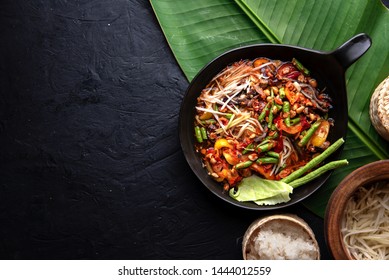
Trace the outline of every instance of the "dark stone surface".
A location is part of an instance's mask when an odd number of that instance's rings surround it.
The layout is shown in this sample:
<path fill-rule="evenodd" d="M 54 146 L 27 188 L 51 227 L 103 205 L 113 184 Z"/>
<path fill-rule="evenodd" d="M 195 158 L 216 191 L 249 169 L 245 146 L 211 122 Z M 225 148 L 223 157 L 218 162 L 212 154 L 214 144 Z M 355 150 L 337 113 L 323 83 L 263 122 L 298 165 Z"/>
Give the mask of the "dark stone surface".
<path fill-rule="evenodd" d="M 241 259 L 241 243 L 243 234 L 250 223 L 258 217 L 276 212 L 256 212 L 237 208 L 219 200 L 204 187 L 191 171 L 184 158 L 179 144 L 177 129 L 180 103 L 188 83 L 176 62 L 165 40 L 148 1 L 143 0 L 61 1 L 38 0 L 34 1 L 2 1 L 0 12 L 0 179 L 0 259 Z M 308 222 L 316 233 L 324 259 L 330 258 L 323 237 L 323 220 L 309 212 L 300 204 L 283 211 L 297 214 Z"/>

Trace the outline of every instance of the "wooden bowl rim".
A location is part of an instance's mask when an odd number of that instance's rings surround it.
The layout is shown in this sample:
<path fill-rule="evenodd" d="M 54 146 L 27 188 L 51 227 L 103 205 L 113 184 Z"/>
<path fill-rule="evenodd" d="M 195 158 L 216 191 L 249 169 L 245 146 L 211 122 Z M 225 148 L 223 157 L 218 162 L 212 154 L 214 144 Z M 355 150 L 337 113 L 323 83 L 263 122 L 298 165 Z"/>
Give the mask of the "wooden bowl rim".
<path fill-rule="evenodd" d="M 389 179 L 389 160 L 380 160 L 365 165 L 355 170 L 343 179 L 333 192 L 326 207 L 324 223 L 326 243 L 335 259 L 346 260 L 354 259 L 348 252 L 343 243 L 343 238 L 340 229 L 346 204 L 355 191 L 360 187 L 373 182 Z M 386 169 L 388 172 L 384 173 Z"/>

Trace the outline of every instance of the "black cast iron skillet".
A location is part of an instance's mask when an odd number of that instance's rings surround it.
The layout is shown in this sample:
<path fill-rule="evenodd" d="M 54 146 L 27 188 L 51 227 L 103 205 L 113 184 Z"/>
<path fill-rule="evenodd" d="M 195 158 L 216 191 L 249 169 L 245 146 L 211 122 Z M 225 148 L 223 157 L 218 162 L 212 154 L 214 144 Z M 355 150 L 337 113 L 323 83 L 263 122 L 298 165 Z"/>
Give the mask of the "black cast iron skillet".
<path fill-rule="evenodd" d="M 367 34 L 359 34 L 349 40 L 332 52 L 325 52 L 288 45 L 268 44 L 259 44 L 242 47 L 231 50 L 221 55 L 212 61 L 201 70 L 191 82 L 182 101 L 179 120 L 179 135 L 182 148 L 187 161 L 193 171 L 204 185 L 213 193 L 222 199 L 237 206 L 249 209 L 262 210 L 279 209 L 297 203 L 313 193 L 322 186 L 329 177 L 331 172 L 325 174 L 313 181 L 294 190 L 289 202 L 272 206 L 259 206 L 252 202 L 239 202 L 229 197 L 228 193 L 223 192 L 222 185 L 211 178 L 202 164 L 201 159 L 194 149 L 195 140 L 194 133 L 194 120 L 196 100 L 202 90 L 214 76 L 231 63 L 244 59 L 253 59 L 259 57 L 264 57 L 286 61 L 290 61 L 295 58 L 311 71 L 311 76 L 316 78 L 319 88 L 326 88 L 325 92 L 330 95 L 333 101 L 333 106 L 328 115 L 336 121 L 328 137 L 332 143 L 343 136 L 345 140 L 348 118 L 347 95 L 345 83 L 345 71 L 351 65 L 367 51 L 371 45 L 371 40 Z M 339 159 L 342 148 L 328 158 L 327 161 Z"/>

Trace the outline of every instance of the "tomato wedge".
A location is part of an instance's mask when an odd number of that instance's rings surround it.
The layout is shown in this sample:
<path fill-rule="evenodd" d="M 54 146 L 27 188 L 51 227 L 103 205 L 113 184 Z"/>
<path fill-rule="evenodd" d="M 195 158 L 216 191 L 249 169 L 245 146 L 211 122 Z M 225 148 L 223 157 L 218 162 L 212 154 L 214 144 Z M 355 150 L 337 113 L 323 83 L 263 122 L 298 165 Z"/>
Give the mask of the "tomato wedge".
<path fill-rule="evenodd" d="M 286 97 L 289 101 L 291 105 L 295 104 L 298 100 L 299 97 L 298 96 L 296 93 L 290 90 L 286 87 L 285 90 L 285 95 Z"/>
<path fill-rule="evenodd" d="M 303 126 L 302 128 L 301 122 L 293 126 L 287 127 L 284 122 L 283 119 L 280 119 L 277 124 L 278 128 L 286 133 L 290 134 L 291 135 L 296 134 L 302 131 Z"/>

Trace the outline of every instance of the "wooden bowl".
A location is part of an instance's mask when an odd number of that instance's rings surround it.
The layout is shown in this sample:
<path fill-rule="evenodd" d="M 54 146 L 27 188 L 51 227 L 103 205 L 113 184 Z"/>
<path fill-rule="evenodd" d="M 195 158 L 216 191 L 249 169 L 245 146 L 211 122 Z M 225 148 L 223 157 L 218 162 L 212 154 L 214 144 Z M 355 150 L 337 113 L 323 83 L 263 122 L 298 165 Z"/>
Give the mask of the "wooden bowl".
<path fill-rule="evenodd" d="M 270 229 L 273 231 L 273 235 L 268 236 L 269 239 L 274 239 L 275 246 L 279 246 L 284 242 L 281 240 L 276 238 L 280 236 L 285 239 L 298 236 L 299 238 L 304 239 L 304 243 L 310 243 L 309 247 L 313 249 L 308 252 L 314 257 L 311 259 L 320 260 L 320 249 L 314 234 L 309 225 L 302 219 L 296 215 L 286 214 L 280 214 L 263 217 L 256 220 L 248 227 L 243 238 L 242 247 L 243 260 L 252 259 L 253 254 L 257 254 L 261 256 L 261 258 L 253 258 L 256 259 L 280 259 L 268 257 L 270 255 L 268 250 L 266 248 L 266 252 L 253 252 L 255 239 L 261 232 L 267 230 L 268 233 Z M 295 242 L 292 246 L 299 249 L 304 246 L 298 246 L 295 239 L 288 244 Z M 298 258 L 279 258 L 282 259 L 300 259 Z M 285 255 L 291 256 L 293 254 L 286 253 Z M 291 248 L 286 249 L 291 251 Z M 268 247 L 264 245 L 262 246 L 268 248 Z M 265 240 L 264 243 L 269 240 Z"/>
<path fill-rule="evenodd" d="M 343 180 L 333 192 L 327 205 L 324 222 L 326 243 L 335 259 L 344 260 L 349 260 L 354 259 L 347 250 L 343 242 L 343 237 L 341 231 L 342 220 L 344 216 L 344 211 L 349 200 L 353 195 L 356 190 L 360 187 L 365 186 L 374 182 L 385 180 L 389 180 L 389 160 L 381 160 L 363 166 L 357 169 L 344 178 Z"/>

